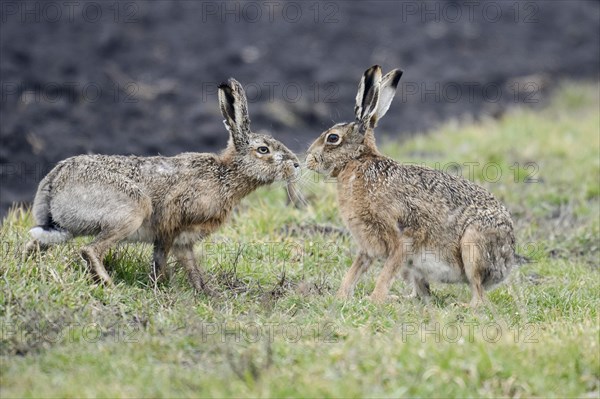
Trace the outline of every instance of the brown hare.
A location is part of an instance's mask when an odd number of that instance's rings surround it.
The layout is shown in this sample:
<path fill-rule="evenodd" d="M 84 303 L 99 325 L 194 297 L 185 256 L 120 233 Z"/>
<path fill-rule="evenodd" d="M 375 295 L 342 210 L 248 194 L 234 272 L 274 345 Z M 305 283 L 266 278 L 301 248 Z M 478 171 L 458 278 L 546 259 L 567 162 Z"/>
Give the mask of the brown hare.
<path fill-rule="evenodd" d="M 340 298 L 350 297 L 359 278 L 368 269 L 374 258 L 381 257 L 386 259 L 370 298 L 376 302 L 385 301 L 394 278 L 399 273 L 413 285 L 413 295 L 427 300 L 430 294 L 429 281 L 470 284 L 472 295 L 471 306 L 477 306 L 484 298 L 484 290 L 502 282 L 515 263 L 513 225 L 509 212 L 494 196 L 481 187 L 465 179 L 425 167 L 412 165 L 403 165 L 381 154 L 376 147 L 374 128 L 389 108 L 403 71 L 394 70 L 383 76 L 380 66 L 373 66 L 366 71 L 361 79 L 356 101 L 354 122 L 337 124 L 321 134 L 308 151 L 305 163 L 309 169 L 337 178 L 337 191 L 341 216 L 359 246 L 359 253 L 346 275 L 338 292 Z"/>
<path fill-rule="evenodd" d="M 94 235 L 94 241 L 82 249 L 82 255 L 95 277 L 106 283 L 112 283 L 102 262 L 103 256 L 109 248 L 118 242 L 125 241 L 152 243 L 154 247 L 152 279 L 164 278 L 167 257 L 171 251 L 186 270 L 192 285 L 198 291 L 209 291 L 203 273 L 196 263 L 193 251 L 194 243 L 208 236 L 224 223 L 234 207 L 247 195 L 259 187 L 280 180 L 292 180 L 299 172 L 299 164 L 296 156 L 280 142 L 268 136 L 251 132 L 245 91 L 234 78 L 219 86 L 218 94 L 221 111 L 230 136 L 226 149 L 219 155 L 208 153 L 185 153 L 171 157 L 156 156 L 151 157 L 90 155 L 75 156 L 59 163 L 40 183 L 33 205 L 33 215 L 38 226 L 29 231 L 33 239 L 26 247 L 26 254 L 37 247 L 44 249 L 53 244 L 64 242 L 75 236 Z"/>

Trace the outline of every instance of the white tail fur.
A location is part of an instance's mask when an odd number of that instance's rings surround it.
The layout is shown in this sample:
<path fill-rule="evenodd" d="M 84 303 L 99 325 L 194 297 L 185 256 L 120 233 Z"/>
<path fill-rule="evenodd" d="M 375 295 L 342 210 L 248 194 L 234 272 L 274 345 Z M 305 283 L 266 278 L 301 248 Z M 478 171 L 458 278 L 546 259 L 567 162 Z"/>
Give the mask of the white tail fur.
<path fill-rule="evenodd" d="M 64 230 L 52 229 L 44 229 L 43 227 L 37 226 L 29 231 L 30 235 L 36 240 L 43 244 L 49 245 L 62 243 L 70 239 L 72 235 L 68 231 Z"/>

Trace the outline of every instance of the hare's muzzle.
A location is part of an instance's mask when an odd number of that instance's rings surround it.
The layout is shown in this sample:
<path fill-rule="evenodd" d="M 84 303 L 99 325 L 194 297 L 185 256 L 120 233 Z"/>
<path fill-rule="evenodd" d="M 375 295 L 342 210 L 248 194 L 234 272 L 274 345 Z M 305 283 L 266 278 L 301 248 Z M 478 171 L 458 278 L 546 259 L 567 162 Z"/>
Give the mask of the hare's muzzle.
<path fill-rule="evenodd" d="M 301 173 L 301 169 L 298 161 L 295 157 L 292 159 L 288 159 L 283 162 L 281 170 L 279 174 L 279 180 L 294 180 L 299 177 Z"/>
<path fill-rule="evenodd" d="M 318 163 L 316 158 L 313 154 L 309 153 L 306 157 L 305 162 L 306 167 L 310 170 L 314 171 L 318 171 Z"/>

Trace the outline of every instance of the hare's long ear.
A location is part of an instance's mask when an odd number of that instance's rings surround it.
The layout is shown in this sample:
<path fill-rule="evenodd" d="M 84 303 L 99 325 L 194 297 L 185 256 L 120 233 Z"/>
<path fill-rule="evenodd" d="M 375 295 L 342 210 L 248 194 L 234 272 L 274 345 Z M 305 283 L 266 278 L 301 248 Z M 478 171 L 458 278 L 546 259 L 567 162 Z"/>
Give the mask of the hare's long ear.
<path fill-rule="evenodd" d="M 239 151 L 245 149 L 249 143 L 248 135 L 250 132 L 250 120 L 248 114 L 248 109 L 246 95 L 244 90 L 240 83 L 231 77 L 227 83 L 223 83 L 219 86 L 218 95 L 221 112 L 224 118 L 224 123 L 231 136 L 235 148 Z"/>
<path fill-rule="evenodd" d="M 367 127 L 371 127 L 371 119 L 375 114 L 377 109 L 380 93 L 380 85 L 382 73 L 380 65 L 375 65 L 365 71 L 360 81 L 356 100 L 355 111 L 356 119 L 361 125 L 361 130 L 365 130 Z"/>
<path fill-rule="evenodd" d="M 388 73 L 382 78 L 380 86 L 379 102 L 378 103 L 377 109 L 372 121 L 371 121 L 374 127 L 377 123 L 377 121 L 383 117 L 388 110 L 395 95 L 398 84 L 403 73 L 403 71 L 399 69 L 394 69 Z"/>

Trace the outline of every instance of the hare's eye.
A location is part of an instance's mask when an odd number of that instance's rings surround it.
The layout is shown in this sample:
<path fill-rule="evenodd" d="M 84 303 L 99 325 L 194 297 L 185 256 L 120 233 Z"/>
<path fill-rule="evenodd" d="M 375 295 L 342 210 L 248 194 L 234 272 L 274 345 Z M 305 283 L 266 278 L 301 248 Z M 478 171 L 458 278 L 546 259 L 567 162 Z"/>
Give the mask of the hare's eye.
<path fill-rule="evenodd" d="M 265 146 L 261 146 L 257 148 L 257 151 L 261 154 L 268 154 L 269 152 L 269 148 Z"/>
<path fill-rule="evenodd" d="M 327 142 L 330 143 L 334 144 L 338 142 L 340 138 L 339 135 L 335 134 L 329 134 L 326 139 Z"/>

